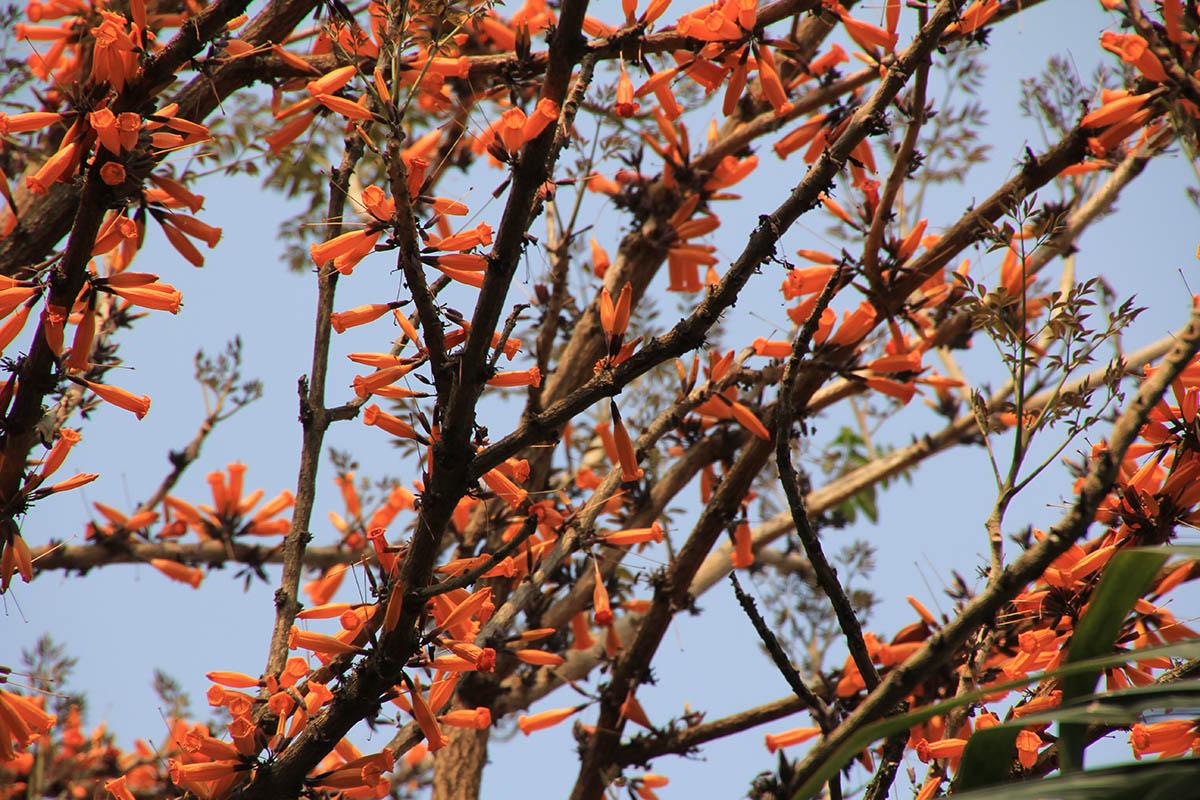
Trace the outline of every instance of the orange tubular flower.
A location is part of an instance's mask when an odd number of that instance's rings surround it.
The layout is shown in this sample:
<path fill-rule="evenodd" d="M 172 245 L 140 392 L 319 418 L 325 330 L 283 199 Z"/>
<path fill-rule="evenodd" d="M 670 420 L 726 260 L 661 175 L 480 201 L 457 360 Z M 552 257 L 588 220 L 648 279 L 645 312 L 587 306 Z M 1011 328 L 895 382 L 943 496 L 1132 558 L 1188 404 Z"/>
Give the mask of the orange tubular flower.
<path fill-rule="evenodd" d="M 77 140 L 63 145 L 50 157 L 34 175 L 26 177 L 26 187 L 34 193 L 43 196 L 48 194 L 50 185 L 68 176 L 78 163 L 82 150 L 82 143 Z"/>
<path fill-rule="evenodd" d="M 24 286 L 13 286 L 9 288 L 0 289 L 0 316 L 6 316 L 9 314 L 21 304 L 33 297 L 38 290 L 34 287 Z"/>
<path fill-rule="evenodd" d="M 47 305 L 41 314 L 41 319 L 45 341 L 54 353 L 61 356 L 63 352 L 64 334 L 64 327 L 67 317 L 67 310 L 59 306 Z"/>
<path fill-rule="evenodd" d="M 148 412 L 152 399 L 144 395 L 140 398 L 125 390 L 112 386 L 95 383 L 82 379 L 77 379 L 84 385 L 105 401 L 124 409 L 133 412 L 140 421 Z"/>
<path fill-rule="evenodd" d="M 14 534 L 10 540 L 3 548 L 3 553 L 0 557 L 0 593 L 8 590 L 14 572 L 19 572 L 24 583 L 31 582 L 33 575 L 32 561 L 30 549 L 20 534 Z M 4 735 L 0 733 L 0 740 Z"/>
<path fill-rule="evenodd" d="M 678 74 L 681 69 L 677 66 L 671 68 L 659 71 L 650 76 L 634 93 L 634 98 L 639 98 L 649 93 L 653 92 L 657 94 L 661 90 L 667 88 Z"/>
<path fill-rule="evenodd" d="M 865 368 L 881 374 L 908 372 L 917 372 L 921 370 L 921 352 L 913 351 L 902 355 L 888 355 L 873 360 L 864 365 Z"/>
<path fill-rule="evenodd" d="M 391 385 L 413 369 L 414 364 L 410 363 L 382 368 L 367 376 L 355 376 L 351 385 L 357 396 L 365 398 L 379 389 Z"/>
<path fill-rule="evenodd" d="M 616 626 L 607 626 L 604 630 L 604 639 L 603 646 L 606 656 L 611 659 L 615 658 L 621 649 L 622 645 Z"/>
<path fill-rule="evenodd" d="M 646 542 L 661 542 L 663 538 L 663 528 L 657 521 L 649 528 L 628 529 L 605 534 L 599 537 L 604 544 L 615 546 L 629 546 Z"/>
<path fill-rule="evenodd" d="M 897 28 L 901 8 L 901 4 L 900 0 L 886 0 L 885 9 L 885 18 L 886 30 L 890 33 L 894 34 Z"/>
<path fill-rule="evenodd" d="M 359 648 L 331 636 L 303 631 L 292 625 L 288 640 L 289 649 L 305 649 L 332 655 L 351 654 L 356 654 L 360 652 Z"/>
<path fill-rule="evenodd" d="M 739 39 L 743 34 L 739 25 L 709 4 L 680 18 L 677 23 L 676 28 L 679 34 L 709 42 L 723 41 Z"/>
<path fill-rule="evenodd" d="M 127 21 L 123 16 L 102 10 L 103 20 L 100 25 L 91 29 L 94 40 L 91 80 L 95 85 L 107 81 L 117 93 L 121 92 L 126 81 L 138 72 L 138 64 L 135 51 L 140 48 L 126 30 Z"/>
<path fill-rule="evenodd" d="M 27 112 L 13 115 L 0 114 L 0 135 L 7 135 L 17 133 L 36 131 L 62 121 L 62 114 L 53 112 Z"/>
<path fill-rule="evenodd" d="M 794 729 L 778 734 L 766 734 L 766 746 L 772 754 L 780 748 L 802 743 L 820 735 L 820 728 L 804 727 Z"/>
<path fill-rule="evenodd" d="M 561 109 L 558 103 L 548 98 L 540 98 L 533 111 L 528 117 L 522 133 L 524 143 L 538 137 L 546 127 L 557 122 Z"/>
<path fill-rule="evenodd" d="M 439 726 L 423 696 L 414 684 L 410 689 L 412 713 L 425 736 L 430 752 L 436 752 L 449 742 L 443 735 Z"/>
<path fill-rule="evenodd" d="M 493 469 L 484 474 L 481 478 L 491 491 L 506 501 L 514 508 L 518 508 L 525 500 L 527 496 L 526 490 L 518 486 L 498 469 Z"/>
<path fill-rule="evenodd" d="M 461 673 L 440 671 L 435 673 L 434 678 L 429 688 L 427 705 L 431 713 L 436 713 L 442 710 L 453 694 L 457 684 L 461 677 Z M 412 704 L 401 694 L 392 700 L 395 705 L 412 714 Z"/>
<path fill-rule="evenodd" d="M 553 726 L 561 722 L 580 710 L 583 706 L 576 706 L 545 711 L 529 716 L 521 715 L 518 720 L 518 728 L 527 736 L 532 732 Z"/>
<path fill-rule="evenodd" d="M 274 131 L 264 137 L 272 153 L 277 155 L 307 130 L 315 119 L 315 114 L 310 112 L 298 116 L 290 120 Z"/>
<path fill-rule="evenodd" d="M 868 301 L 863 301 L 853 313 L 846 313 L 842 322 L 828 342 L 834 345 L 845 346 L 857 343 L 873 327 L 877 314 L 875 309 Z"/>
<path fill-rule="evenodd" d="M 449 726 L 482 730 L 490 727 L 492 721 L 490 709 L 486 707 L 478 707 L 473 709 L 460 709 L 450 712 L 439 717 L 441 724 Z"/>
<path fill-rule="evenodd" d="M 314 109 L 319 105 L 314 97 L 309 97 L 298 101 L 284 108 L 274 112 L 274 117 L 276 121 L 280 121 L 292 116 Z"/>
<path fill-rule="evenodd" d="M 876 376 L 867 376 L 863 379 L 869 388 L 897 399 L 903 404 L 910 402 L 915 392 L 915 385 L 910 382 L 903 382 Z"/>
<path fill-rule="evenodd" d="M 132 304 L 151 309 L 167 311 L 173 314 L 178 314 L 182 301 L 181 293 L 169 284 L 154 284 L 149 286 L 125 288 L 110 287 L 111 292 L 127 300 Z"/>
<path fill-rule="evenodd" d="M 788 100 L 772 54 L 769 48 L 755 45 L 754 51 L 758 66 L 761 86 L 764 96 L 772 106 L 777 117 L 785 114 L 792 110 L 793 106 Z"/>
<path fill-rule="evenodd" d="M 751 566 L 755 560 L 752 548 L 752 534 L 749 524 L 743 520 L 736 527 L 734 533 L 734 550 L 731 558 L 733 567 L 741 569 Z"/>
<path fill-rule="evenodd" d="M 435 267 L 440 270 L 446 276 L 457 282 L 477 288 L 482 288 L 484 277 L 483 273 L 461 270 L 443 266 L 439 264 Z"/>
<path fill-rule="evenodd" d="M 175 213 L 166 213 L 163 217 L 174 226 L 189 236 L 204 241 L 210 249 L 216 246 L 222 235 L 222 229 L 207 224 L 191 216 Z"/>
<path fill-rule="evenodd" d="M 645 11 L 640 18 L 641 23 L 648 26 L 654 23 L 666 11 L 670 4 L 671 0 L 650 0 Z"/>
<path fill-rule="evenodd" d="M 200 267 L 204 266 L 204 257 L 186 235 L 176 227 L 160 220 L 160 227 L 171 245 L 193 266 Z"/>
<path fill-rule="evenodd" d="M 507 110 L 500 116 L 498 131 L 498 136 L 501 144 L 508 153 L 517 153 L 520 149 L 524 142 L 523 133 L 526 122 L 526 116 L 522 110 L 514 107 Z"/>
<path fill-rule="evenodd" d="M 610 400 L 610 410 L 613 421 L 613 436 L 615 448 L 622 471 L 622 482 L 628 482 L 640 480 L 645 472 L 637 466 L 637 459 L 633 444 L 624 426 L 615 403 Z"/>
<path fill-rule="evenodd" d="M 469 213 L 469 207 L 461 202 L 442 197 L 431 197 L 428 201 L 436 213 L 445 215 L 456 216 L 463 216 Z M 393 208 L 390 212 L 380 218 L 386 220 L 395 212 Z"/>
<path fill-rule="evenodd" d="M 595 580 L 593 594 L 593 620 L 596 625 L 603 627 L 611 625 L 614 619 L 607 590 L 604 585 L 603 579 L 597 559 L 593 558 Z"/>
<path fill-rule="evenodd" d="M 1135 67 L 1149 80 L 1155 82 L 1165 82 L 1167 77 L 1160 61 L 1150 50 L 1145 39 L 1135 34 L 1117 34 L 1107 30 L 1101 35 L 1100 43 L 1103 48 L 1117 55 L 1125 62 Z"/>
<path fill-rule="evenodd" d="M 1000 4 L 999 0 L 976 0 L 960 13 L 960 21 L 948 26 L 945 32 L 947 35 L 958 34 L 968 34 L 983 26 L 999 9 Z"/>
<path fill-rule="evenodd" d="M 314 99 L 319 103 L 334 112 L 353 120 L 362 121 L 375 120 L 374 114 L 364 105 L 366 99 L 365 95 L 357 102 L 331 94 L 317 94 Z"/>
<path fill-rule="evenodd" d="M 39 483 L 57 470 L 65 460 L 72 447 L 80 441 L 81 437 L 77 431 L 67 428 L 60 428 L 58 438 L 50 452 L 42 464 L 38 479 Z"/>
<path fill-rule="evenodd" d="M 178 182 L 166 175 L 160 174 L 151 174 L 150 178 L 175 205 L 166 204 L 170 207 L 187 207 L 194 213 L 198 212 L 203 207 L 204 197 L 195 194 Z M 120 121 L 124 114 L 118 117 L 118 127 L 120 127 Z"/>
<path fill-rule="evenodd" d="M 744 159 L 739 160 L 733 156 L 726 156 L 717 166 L 712 177 L 704 185 L 705 190 L 710 191 L 729 187 L 739 182 L 749 175 L 758 166 L 758 159 L 756 155 L 751 155 Z"/>
<path fill-rule="evenodd" d="M 368 323 L 380 318 L 395 307 L 391 304 L 370 304 L 356 307 L 344 312 L 336 312 L 331 315 L 331 324 L 336 333 L 341 333 L 349 328 Z"/>
<path fill-rule="evenodd" d="M 429 243 L 429 249 L 444 251 L 465 251 L 477 246 L 486 246 L 492 244 L 492 229 L 485 223 L 481 223 L 474 228 L 450 235 L 438 241 Z"/>
<path fill-rule="evenodd" d="M 737 402 L 731 403 L 731 411 L 734 418 L 744 427 L 757 437 L 765 441 L 769 441 L 771 437 L 764 425 L 757 418 L 750 409 Z"/>
<path fill-rule="evenodd" d="M 843 11 L 839 15 L 846 30 L 851 39 L 866 51 L 878 47 L 889 53 L 893 52 L 898 40 L 898 35 L 887 31 L 876 26 L 853 18 Z"/>
<path fill-rule="evenodd" d="M 537 387 L 541 385 L 542 375 L 540 369 L 536 365 L 528 370 L 517 371 L 499 372 L 486 381 L 488 385 L 498 387 L 511 387 L 528 386 Z"/>
<path fill-rule="evenodd" d="M 104 224 L 98 233 L 92 252 L 93 256 L 109 252 L 127 240 L 135 239 L 138 235 L 138 227 L 136 222 L 123 215 L 114 215 Z M 118 285 L 110 279 L 110 285 Z"/>
<path fill-rule="evenodd" d="M 424 441 L 424 437 L 417 433 L 412 426 L 396 417 L 380 410 L 377 404 L 373 404 L 364 409 L 363 420 L 366 425 L 379 427 L 394 436 L 398 437 Z"/>
<path fill-rule="evenodd" d="M 493 669 L 495 662 L 495 652 L 493 648 L 487 647 L 480 647 L 469 642 L 461 642 L 454 640 L 443 640 L 443 645 L 457 656 L 470 662 L 479 672 L 489 672 Z"/>
<path fill-rule="evenodd" d="M 522 649 L 514 651 L 514 655 L 522 662 L 542 666 L 558 666 L 566 661 L 562 656 L 543 650 L 533 649 Z"/>
<path fill-rule="evenodd" d="M 344 256 L 358 255 L 351 264 L 338 264 L 339 270 L 348 275 L 355 264 L 371 251 L 382 234 L 381 229 L 373 232 L 368 229 L 363 229 L 344 233 L 324 243 L 310 245 L 310 254 L 314 264 L 321 269 L 329 262 Z"/>
<path fill-rule="evenodd" d="M 87 369 L 89 364 L 88 360 L 91 352 L 95 333 L 96 315 L 94 308 L 88 308 L 81 316 L 79 323 L 77 324 L 69 356 L 64 362 L 64 366 L 69 371 L 83 371 Z"/>
<path fill-rule="evenodd" d="M 117 127 L 117 117 L 109 108 L 102 108 L 87 115 L 88 123 L 96 135 L 100 145 L 114 155 L 119 156 L 122 151 L 121 139 Z"/>
<path fill-rule="evenodd" d="M 94 481 L 99 477 L 99 473 L 81 473 L 69 479 L 38 490 L 37 495 L 42 496 L 75 489 Z"/>
<path fill-rule="evenodd" d="M 742 48 L 741 54 L 733 68 L 726 86 L 722 107 L 722 114 L 727 117 L 731 116 L 736 110 L 737 104 L 743 93 L 747 79 L 748 67 L 748 52 L 747 48 Z"/>
<path fill-rule="evenodd" d="M 1018 733 L 1015 742 L 1019 760 L 1023 767 L 1030 769 L 1037 763 L 1038 749 L 1042 746 L 1043 742 L 1036 732 L 1026 729 Z"/>
<path fill-rule="evenodd" d="M 630 118 L 638 112 L 640 106 L 634 99 L 634 89 L 625 67 L 623 59 L 620 63 L 620 75 L 617 86 L 615 102 L 613 108 L 614 113 L 623 118 Z"/>
<path fill-rule="evenodd" d="M 1180 756 L 1200 744 L 1200 737 L 1194 720 L 1179 719 L 1162 721 L 1150 724 L 1136 723 L 1131 730 L 1130 741 L 1135 757 L 1140 760 L 1145 754 L 1158 753 L 1162 757 Z"/>
<path fill-rule="evenodd" d="M 720 225 L 720 219 L 714 215 L 708 215 L 672 225 L 677 236 L 684 240 L 705 235 L 718 229 Z"/>
<path fill-rule="evenodd" d="M 818 266 L 817 267 L 797 268 L 790 270 L 782 287 L 785 299 L 790 300 L 796 297 L 820 292 L 836 270 L 834 266 Z M 816 251 L 800 250 L 798 255 L 820 263 L 834 263 L 833 257 Z M 829 262 L 824 262 L 824 258 L 828 258 Z"/>
<path fill-rule="evenodd" d="M 808 73 L 816 78 L 840 64 L 849 62 L 849 57 L 840 45 L 834 44 L 829 52 L 815 59 L 810 63 Z"/>
<path fill-rule="evenodd" d="M 490 601 L 492 592 L 491 588 L 486 587 L 469 596 L 451 610 L 441 621 L 438 626 L 439 629 L 449 630 L 471 618 L 481 610 L 486 603 Z"/>
<path fill-rule="evenodd" d="M 928 763 L 932 760 L 939 759 L 960 757 L 965 746 L 966 739 L 950 738 L 931 743 L 924 739 L 919 740 L 915 748 L 919 759 L 924 763 Z"/>
<path fill-rule="evenodd" d="M 627 719 L 649 730 L 653 730 L 653 726 L 650 722 L 646 714 L 644 709 L 631 691 L 620 708 L 621 714 Z"/>
<path fill-rule="evenodd" d="M 487 257 L 479 254 L 465 253 L 451 253 L 429 258 L 427 262 L 440 269 L 448 269 L 472 272 L 481 272 L 487 269 L 488 263 Z"/>
<path fill-rule="evenodd" d="M 1099 108 L 1085 115 L 1080 122 L 1080 127 L 1089 128 L 1100 128 L 1126 121 L 1146 103 L 1154 95 L 1153 91 L 1143 94 L 1123 96 L 1105 103 Z"/>
<path fill-rule="evenodd" d="M 897 261 L 902 263 L 908 260 L 915 252 L 927 227 L 927 219 L 921 219 L 909 234 L 900 244 L 897 253 Z"/>
<path fill-rule="evenodd" d="M 519 637 L 517 641 L 524 642 L 536 641 L 552 635 L 556 632 L 556 628 L 541 628 L 524 631 Z"/>
<path fill-rule="evenodd" d="M 135 800 L 135 797 L 127 786 L 127 775 L 122 775 L 117 778 L 106 782 L 103 787 L 117 800 Z"/>
<path fill-rule="evenodd" d="M 328 94 L 338 91 L 351 81 L 357 73 L 357 66 L 351 65 L 335 69 L 314 80 L 308 82 L 305 87 L 313 98 L 323 94 Z"/>
<path fill-rule="evenodd" d="M 227 671 L 211 671 L 204 676 L 212 682 L 233 688 L 251 688 L 261 686 L 261 681 L 243 673 Z"/>
<path fill-rule="evenodd" d="M 27 322 L 32 309 L 31 304 L 25 304 L 15 313 L 10 315 L 0 327 L 0 352 L 7 348 L 21 331 Z"/>
<path fill-rule="evenodd" d="M 56 715 L 46 713 L 37 703 L 23 696 L 0 690 L 0 750 L 7 748 L 6 758 L 12 759 L 11 740 L 15 739 L 21 747 L 28 747 L 52 729 L 57 719 Z"/>
<path fill-rule="evenodd" d="M 618 346 L 627 328 L 631 312 L 632 286 L 626 282 L 615 305 L 607 288 L 603 288 L 600 299 L 600 316 L 607 343 L 611 355 L 615 342 Z"/>
<path fill-rule="evenodd" d="M 590 632 L 588 624 L 586 611 L 580 611 L 572 617 L 571 624 L 573 640 L 572 647 L 573 650 L 585 651 L 594 646 L 595 641 Z"/>
<path fill-rule="evenodd" d="M 236 770 L 242 767 L 241 762 L 236 760 L 205 761 L 193 763 L 185 763 L 172 759 L 169 763 L 170 780 L 177 785 L 183 785 L 187 783 L 203 783 L 217 780 L 230 776 Z"/>
<path fill-rule="evenodd" d="M 202 569 L 189 567 L 178 562 L 169 559 L 153 558 L 149 563 L 165 575 L 171 579 L 191 585 L 193 589 L 198 589 L 204 577 L 204 573 Z"/>
<path fill-rule="evenodd" d="M 476 663 L 470 660 L 457 656 L 440 656 L 429 662 L 430 666 L 440 671 L 458 673 L 476 671 L 477 667 Z"/>
<path fill-rule="evenodd" d="M 753 346 L 757 355 L 775 359 L 781 359 L 790 357 L 792 347 L 791 343 L 784 341 L 773 341 L 764 339 L 760 337 L 753 342 Z"/>

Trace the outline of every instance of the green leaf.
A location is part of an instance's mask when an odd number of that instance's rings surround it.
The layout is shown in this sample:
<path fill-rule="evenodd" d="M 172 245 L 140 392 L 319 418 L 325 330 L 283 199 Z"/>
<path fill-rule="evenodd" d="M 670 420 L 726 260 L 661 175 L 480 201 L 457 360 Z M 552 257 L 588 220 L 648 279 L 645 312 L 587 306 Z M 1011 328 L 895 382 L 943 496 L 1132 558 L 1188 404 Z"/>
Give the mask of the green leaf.
<path fill-rule="evenodd" d="M 1014 755 L 1016 735 L 1024 728 L 1047 723 L 1075 724 L 1085 728 L 1090 725 L 1128 726 L 1137 721 L 1142 712 L 1153 709 L 1170 709 L 1176 713 L 1200 712 L 1200 679 L 1175 683 L 1132 688 L 1088 696 L 975 733 L 969 739 L 963 754 L 954 784 L 955 793 L 998 784 L 1007 780 Z"/>
<path fill-rule="evenodd" d="M 1058 707 L 1024 716 L 1019 720 L 1021 727 L 1052 722 L 1085 725 L 1113 725 L 1126 726 L 1138 721 L 1140 714 L 1151 709 L 1168 709 L 1175 713 L 1200 712 L 1200 680 L 1191 680 L 1168 684 L 1157 684 L 1086 696 Z"/>
<path fill-rule="evenodd" d="M 1087 611 L 1076 627 L 1066 659 L 1066 664 L 1073 664 L 1111 652 L 1128 614 L 1166 561 L 1168 556 L 1157 549 L 1134 549 L 1117 552 L 1105 567 L 1100 582 L 1089 599 Z M 1085 726 L 1068 722 L 1060 727 L 1060 758 L 1064 772 L 1080 768 L 1083 763 Z M 1100 668 L 1070 675 L 1062 681 L 1063 703 L 1092 693 L 1101 673 Z"/>
<path fill-rule="evenodd" d="M 874 487 L 870 487 L 857 495 L 856 498 L 857 503 L 864 513 L 872 523 L 878 523 L 878 514 Z"/>
<path fill-rule="evenodd" d="M 955 800 L 1038 800 L 1056 798 L 1063 800 L 1174 800 L 1195 796 L 1196 785 L 1200 778 L 1200 757 L 1133 762 L 1099 769 L 1073 772 L 1067 775 L 1002 785 L 954 794 Z"/>
<path fill-rule="evenodd" d="M 1053 670 L 967 692 L 954 698 L 926 706 L 902 715 L 886 718 L 858 730 L 819 765 L 812 775 L 792 797 L 799 799 L 818 796 L 826 782 L 863 749 L 893 733 L 910 728 L 931 718 L 977 702 L 988 695 L 1037 683 L 1043 680 L 1090 672 L 1146 658 L 1161 656 L 1180 658 L 1200 658 L 1200 638 L 1139 650 L 1135 653 L 1120 652 L 1065 665 Z"/>
<path fill-rule="evenodd" d="M 954 782 L 954 794 L 971 789 L 1002 783 L 1008 779 L 1015 752 L 1015 739 L 1025 725 L 1004 724 L 973 733 L 967 741 Z"/>

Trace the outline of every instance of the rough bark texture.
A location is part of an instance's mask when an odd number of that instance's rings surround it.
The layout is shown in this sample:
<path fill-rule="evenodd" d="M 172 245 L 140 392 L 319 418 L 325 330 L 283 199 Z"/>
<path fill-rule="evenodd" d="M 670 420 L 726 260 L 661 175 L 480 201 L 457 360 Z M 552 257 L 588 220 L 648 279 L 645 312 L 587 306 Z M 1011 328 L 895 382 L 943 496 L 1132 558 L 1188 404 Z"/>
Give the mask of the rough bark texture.
<path fill-rule="evenodd" d="M 458 800 L 479 797 L 482 783 L 482 770 L 472 767 L 486 763 L 489 729 L 481 730 L 456 728 L 443 730 L 450 740 L 448 745 L 436 754 L 432 798 L 436 800 Z"/>

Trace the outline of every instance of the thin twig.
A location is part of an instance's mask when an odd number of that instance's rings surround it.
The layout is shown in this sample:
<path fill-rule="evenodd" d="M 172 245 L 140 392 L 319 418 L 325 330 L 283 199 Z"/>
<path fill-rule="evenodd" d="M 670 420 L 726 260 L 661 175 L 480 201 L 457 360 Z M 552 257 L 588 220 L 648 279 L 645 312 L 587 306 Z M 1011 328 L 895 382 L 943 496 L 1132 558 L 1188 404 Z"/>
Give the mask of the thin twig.
<path fill-rule="evenodd" d="M 834 721 L 826 704 L 809 689 L 787 656 L 778 640 L 758 611 L 752 598 L 744 592 L 735 573 L 731 572 L 729 576 L 738 602 L 749 619 L 776 667 L 798 698 L 802 700 L 824 732 L 831 730 Z"/>

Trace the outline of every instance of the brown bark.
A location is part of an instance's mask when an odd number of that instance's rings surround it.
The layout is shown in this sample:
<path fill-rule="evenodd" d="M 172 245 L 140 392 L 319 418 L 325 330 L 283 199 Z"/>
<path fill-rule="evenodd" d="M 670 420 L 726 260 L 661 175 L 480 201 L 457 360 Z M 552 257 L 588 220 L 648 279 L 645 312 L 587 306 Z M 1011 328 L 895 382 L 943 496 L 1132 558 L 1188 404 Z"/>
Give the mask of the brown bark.
<path fill-rule="evenodd" d="M 481 766 L 486 763 L 489 729 L 480 730 L 456 728 L 443 729 L 450 743 L 436 754 L 432 794 L 433 800 L 461 800 L 479 797 L 482 783 L 482 771 Z"/>

